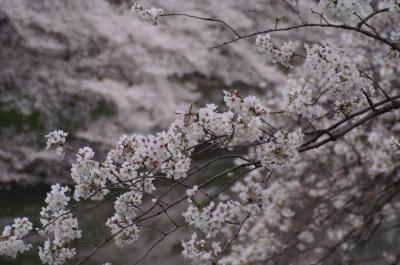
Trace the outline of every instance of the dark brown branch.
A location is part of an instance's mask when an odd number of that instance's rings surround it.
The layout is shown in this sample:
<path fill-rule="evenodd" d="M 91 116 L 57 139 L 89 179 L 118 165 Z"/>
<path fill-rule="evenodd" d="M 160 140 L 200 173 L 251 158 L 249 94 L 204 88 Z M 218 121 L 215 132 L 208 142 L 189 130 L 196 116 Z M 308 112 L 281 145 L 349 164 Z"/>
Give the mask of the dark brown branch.
<path fill-rule="evenodd" d="M 340 29 L 352 31 L 357 32 L 366 36 L 372 38 L 381 42 L 391 47 L 392 49 L 400 52 L 400 47 L 396 43 L 392 42 L 388 39 L 382 37 L 376 33 L 365 30 L 360 27 L 356 27 L 344 24 L 332 24 L 327 21 L 324 22 L 327 24 L 317 23 L 305 23 L 298 25 L 282 28 L 277 28 L 261 31 L 259 31 L 244 35 L 239 34 L 234 28 L 224 21 L 220 19 L 218 19 L 203 17 L 182 13 L 173 13 L 169 14 L 164 14 L 160 17 L 183 16 L 187 17 L 206 21 L 215 22 L 222 24 L 232 32 L 236 37 L 236 38 L 218 45 L 217 45 L 210 48 L 219 48 L 237 41 L 248 38 L 253 37 L 257 35 L 270 33 L 287 31 L 304 28 L 315 27 L 325 28 Z M 377 14 L 387 11 L 383 9 L 374 12 L 363 20 L 363 25 L 368 20 Z"/>
<path fill-rule="evenodd" d="M 374 33 L 363 29 L 351 26 L 344 24 L 332 24 L 310 23 L 298 25 L 283 28 L 273 29 L 255 32 L 248 34 L 242 36 L 212 47 L 213 48 L 220 48 L 224 46 L 240 40 L 256 36 L 261 34 L 265 34 L 277 32 L 282 32 L 289 31 L 297 29 L 317 27 L 318 28 L 328 28 L 346 30 L 357 32 L 371 38 L 381 42 L 391 47 L 392 49 L 400 52 L 400 47 L 397 46 L 397 44 Z"/>
<path fill-rule="evenodd" d="M 232 244 L 238 237 L 241 231 L 244 224 L 248 219 L 250 216 L 250 214 L 248 214 L 239 224 L 239 226 L 233 236 L 224 246 L 221 251 L 216 258 L 216 261 L 219 261 L 222 257 L 222 256 L 228 249 Z"/>
<path fill-rule="evenodd" d="M 182 16 L 200 20 L 219 23 L 223 25 L 231 31 L 236 37 L 240 38 L 241 36 L 234 28 L 224 21 L 219 19 L 210 18 L 197 16 L 183 13 L 171 13 L 169 14 L 164 14 L 159 17 Z"/>
<path fill-rule="evenodd" d="M 288 6 L 291 11 L 292 12 L 297 15 L 297 16 L 300 20 L 302 23 L 306 23 L 305 21 L 298 10 L 290 3 L 286 0 L 280 0 Z"/>
<path fill-rule="evenodd" d="M 379 83 L 371 76 L 363 71 L 359 69 L 358 70 L 359 72 L 365 76 L 365 77 L 373 82 L 375 87 L 383 93 L 386 98 L 386 99 L 391 100 L 389 96 Z"/>
<path fill-rule="evenodd" d="M 80 261 L 74 265 L 80 265 L 87 261 L 87 260 L 97 252 L 99 252 L 97 251 L 111 240 L 113 239 L 113 237 L 109 237 L 105 239 L 98 245 L 96 247 L 93 251 Z"/>
<path fill-rule="evenodd" d="M 168 232 L 162 234 L 162 236 L 153 244 L 151 246 L 143 255 L 143 256 L 134 263 L 134 265 L 140 264 L 150 253 L 154 248 L 158 245 L 169 235 L 173 233 L 178 230 L 178 229 L 184 225 L 184 224 L 180 225 L 175 227 L 175 228 Z"/>
<path fill-rule="evenodd" d="M 348 132 L 361 125 L 374 118 L 383 114 L 391 111 L 400 108 L 400 103 L 396 102 L 392 102 L 392 103 L 379 109 L 372 113 L 359 120 L 340 131 L 335 133 L 331 133 L 329 137 L 322 140 L 313 144 L 307 143 L 309 144 L 304 144 L 299 148 L 299 152 L 303 152 L 309 150 L 317 148 L 329 142 L 334 141 L 348 133 Z"/>
<path fill-rule="evenodd" d="M 361 89 L 363 94 L 366 98 L 368 102 L 368 103 L 373 111 L 376 111 L 376 109 L 373 103 L 371 98 L 370 97 L 365 91 L 364 89 Z"/>
<path fill-rule="evenodd" d="M 306 147 L 315 142 L 321 137 L 325 134 L 327 134 L 340 126 L 348 122 L 352 119 L 364 114 L 371 110 L 371 107 L 368 107 L 353 113 L 349 115 L 343 119 L 324 130 L 320 130 L 315 132 L 312 132 L 316 134 L 316 136 L 312 137 L 312 138 L 301 145 L 299 151 L 303 152 L 307 150 L 302 150 Z M 393 104 L 390 106 L 395 105 L 399 104 L 395 101 L 395 100 L 400 98 L 400 95 L 398 95 L 385 100 L 379 102 L 375 104 L 374 105 L 375 108 L 379 107 L 383 105 L 391 102 Z"/>
<path fill-rule="evenodd" d="M 383 9 L 377 10 L 372 13 L 363 19 L 357 24 L 357 28 L 361 28 L 363 25 L 364 24 L 370 19 L 376 15 L 384 12 L 388 12 L 389 10 L 389 8 L 385 8 Z"/>

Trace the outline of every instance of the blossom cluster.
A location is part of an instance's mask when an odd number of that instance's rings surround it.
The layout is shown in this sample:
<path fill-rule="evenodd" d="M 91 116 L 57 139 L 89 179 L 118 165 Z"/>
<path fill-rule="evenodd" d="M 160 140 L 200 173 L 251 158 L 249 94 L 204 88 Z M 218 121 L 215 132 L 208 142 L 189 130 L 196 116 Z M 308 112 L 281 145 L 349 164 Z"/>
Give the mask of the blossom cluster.
<path fill-rule="evenodd" d="M 138 4 L 134 4 L 131 8 L 132 12 L 133 12 L 139 16 L 142 20 L 149 21 L 156 25 L 160 16 L 163 14 L 163 10 L 159 8 L 151 7 L 153 8 L 147 9 L 143 8 L 142 6 Z"/>
<path fill-rule="evenodd" d="M 290 133 L 284 133 L 279 131 L 274 134 L 274 140 L 268 142 L 264 144 L 257 147 L 257 156 L 260 160 L 262 165 L 266 168 L 270 170 L 277 169 L 284 167 L 288 167 L 292 165 L 297 160 L 299 156 L 298 147 L 300 146 L 303 136 L 300 128 L 295 131 Z"/>
<path fill-rule="evenodd" d="M 314 102 L 312 88 L 303 81 L 301 80 L 291 80 L 288 83 L 288 87 L 282 91 L 283 93 L 282 107 L 286 110 L 289 115 L 296 115 L 304 117 L 308 119 L 311 119 L 321 113 L 321 107 Z"/>
<path fill-rule="evenodd" d="M 56 145 L 56 153 L 62 158 L 64 157 L 65 153 L 65 151 L 63 145 L 64 145 L 66 141 L 66 138 L 68 135 L 69 134 L 61 130 L 55 130 L 57 131 L 53 131 L 46 135 L 45 136 L 46 140 L 47 138 L 47 144 L 46 148 L 49 149 L 52 145 Z"/>
<path fill-rule="evenodd" d="M 221 251 L 221 248 L 219 242 L 213 242 L 210 247 L 204 239 L 199 240 L 197 233 L 194 233 L 188 242 L 182 241 L 183 252 L 182 253 L 185 258 L 195 265 L 209 265 L 214 264 L 217 258 Z"/>
<path fill-rule="evenodd" d="M 256 45 L 258 48 L 260 53 L 265 54 L 272 57 L 273 60 L 283 65 L 284 66 L 290 66 L 290 62 L 294 54 L 296 48 L 296 44 L 295 43 L 291 41 L 283 43 L 283 45 L 279 48 L 276 47 L 270 39 L 270 35 L 268 34 L 264 34 L 266 35 L 258 35 L 256 41 Z"/>
<path fill-rule="evenodd" d="M 356 21 L 357 17 L 353 14 L 358 14 L 359 16 L 363 16 L 369 11 L 369 6 L 365 5 L 365 1 L 361 0 L 321 0 L 318 5 L 318 7 L 328 18 L 336 21 L 347 22 L 351 22 Z"/>
<path fill-rule="evenodd" d="M 134 220 L 137 215 L 138 210 L 142 201 L 142 194 L 137 191 L 128 191 L 117 198 L 115 202 L 115 215 L 108 219 L 106 223 L 111 229 L 111 234 L 115 236 L 115 241 L 118 246 L 123 247 L 131 245 L 138 240 L 139 236 L 139 230 L 137 226 L 134 222 Z"/>
<path fill-rule="evenodd" d="M 25 217 L 21 218 L 14 218 L 14 224 L 10 226 L 10 225 L 6 226 L 3 231 L 0 237 L 0 256 L 9 256 L 15 258 L 19 253 L 23 253 L 29 250 L 33 245 L 25 243 L 24 239 L 29 233 L 32 229 L 32 223 Z"/>
<path fill-rule="evenodd" d="M 194 264 L 213 264 L 217 258 L 221 258 L 221 264 L 241 264 L 261 261 L 271 254 L 275 253 L 283 247 L 276 234 L 268 228 L 276 227 L 283 233 L 289 233 L 293 225 L 291 220 L 295 217 L 295 213 L 291 208 L 291 199 L 297 196 L 302 190 L 300 183 L 296 181 L 282 182 L 275 182 L 264 188 L 260 182 L 262 175 L 259 171 L 255 171 L 242 181 L 235 184 L 232 190 L 241 200 L 234 200 L 220 201 L 217 205 L 212 201 L 208 203 L 201 200 L 199 187 L 195 186 L 187 191 L 189 206 L 184 215 L 186 222 L 201 231 L 204 239 L 199 236 L 197 232 L 193 233 L 190 240 L 182 243 L 184 257 Z M 230 253 L 222 258 L 215 251 L 215 244 L 221 244 L 216 239 L 220 238 L 222 233 L 226 238 L 238 237 L 237 241 Z M 241 230 L 235 231 L 239 225 Z"/>
<path fill-rule="evenodd" d="M 232 222 L 244 217 L 245 209 L 238 202 L 234 201 L 221 202 L 216 205 L 212 200 L 207 206 L 197 205 L 190 203 L 188 209 L 183 214 L 187 223 L 202 231 L 206 236 L 208 238 L 214 238 L 217 234 L 225 224 L 227 222 Z"/>
<path fill-rule="evenodd" d="M 306 68 L 318 82 L 318 86 L 328 90 L 340 101 L 350 101 L 351 103 L 356 102 L 362 97 L 362 89 L 368 92 L 371 85 L 365 77 L 364 79 L 359 71 L 358 72 L 357 66 L 340 46 L 333 45 L 329 42 L 322 42 L 322 44 L 315 44 L 311 46 L 305 45 L 307 56 L 304 64 Z"/>
<path fill-rule="evenodd" d="M 44 243 L 43 247 L 39 247 L 39 257 L 44 264 L 55 265 L 60 265 L 65 264 L 67 260 L 71 259 L 75 256 L 76 252 L 75 248 L 71 247 L 73 240 L 81 238 L 81 231 L 79 228 L 78 221 L 68 208 L 68 203 L 71 198 L 67 195 L 71 188 L 63 186 L 56 184 L 51 187 L 51 191 L 47 195 L 45 201 L 47 205 L 46 207 L 42 207 L 40 214 L 40 221 L 42 225 L 42 228 L 38 229 L 39 234 L 46 239 Z"/>
<path fill-rule="evenodd" d="M 100 166 L 98 162 L 93 159 L 95 154 L 90 147 L 84 147 L 79 149 L 78 153 L 76 155 L 76 162 L 72 164 L 71 171 L 71 177 L 75 184 L 74 193 L 74 199 L 78 201 L 82 198 L 85 199 L 99 200 L 99 201 L 103 200 L 105 195 L 109 193 L 109 189 L 106 188 L 106 183 L 110 175 L 108 170 Z"/>
<path fill-rule="evenodd" d="M 263 124 L 262 120 L 268 112 L 266 108 L 260 101 L 257 97 L 253 96 L 248 96 L 243 98 L 235 91 L 223 91 L 225 104 L 236 114 L 236 120 L 234 124 L 234 135 L 233 142 L 238 143 L 245 143 L 257 141 L 261 138 Z"/>
<path fill-rule="evenodd" d="M 281 181 L 275 182 L 267 187 L 261 186 L 259 179 L 263 177 L 260 171 L 246 177 L 244 181 L 236 184 L 233 188 L 234 191 L 239 193 L 242 200 L 242 204 L 252 208 L 256 207 L 258 211 L 252 211 L 247 220 L 243 225 L 238 235 L 237 242 L 229 253 L 221 259 L 221 264 L 230 264 L 235 265 L 260 262 L 277 253 L 284 249 L 284 244 L 281 240 L 280 237 L 291 232 L 293 228 L 293 220 L 296 215 L 292 205 L 295 198 L 299 197 L 302 191 L 302 185 L 297 181 L 289 181 L 285 182 Z M 235 233 L 235 227 L 232 229 L 225 229 L 224 232 L 228 238 L 232 238 Z"/>

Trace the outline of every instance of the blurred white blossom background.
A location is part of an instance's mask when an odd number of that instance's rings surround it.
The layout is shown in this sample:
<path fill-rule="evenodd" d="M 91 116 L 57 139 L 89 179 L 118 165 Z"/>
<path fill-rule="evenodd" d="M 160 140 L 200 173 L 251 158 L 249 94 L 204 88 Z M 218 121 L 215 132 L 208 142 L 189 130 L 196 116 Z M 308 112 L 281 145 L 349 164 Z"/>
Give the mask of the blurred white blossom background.
<path fill-rule="evenodd" d="M 74 143 L 87 142 L 100 148 L 115 141 L 116 137 L 125 132 L 147 133 L 167 126 L 174 116 L 175 111 L 193 102 L 204 101 L 216 96 L 222 98 L 221 89 L 233 87 L 240 90 L 264 89 L 264 93 L 284 77 L 279 69 L 269 66 L 251 42 L 242 42 L 222 49 L 208 49 L 214 45 L 232 37 L 232 33 L 218 24 L 179 17 L 164 20 L 156 27 L 137 18 L 130 11 L 130 1 L 116 0 L 74 1 L 50 0 L 3 0 L 0 4 L 0 60 L 2 64 L 0 68 L 0 182 L 18 181 L 33 182 L 44 181 L 50 183 L 64 179 L 69 172 L 57 160 L 54 167 L 49 168 L 45 162 L 54 159 L 54 154 L 44 150 L 43 134 L 54 129 L 63 129 L 69 131 Z M 238 29 L 255 30 L 258 26 L 273 23 L 274 19 L 285 7 L 280 1 L 197 1 L 171 0 L 167 1 L 146 1 L 145 5 L 161 7 L 171 13 L 180 12 L 224 19 Z"/>

